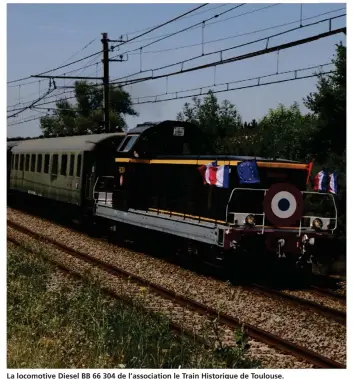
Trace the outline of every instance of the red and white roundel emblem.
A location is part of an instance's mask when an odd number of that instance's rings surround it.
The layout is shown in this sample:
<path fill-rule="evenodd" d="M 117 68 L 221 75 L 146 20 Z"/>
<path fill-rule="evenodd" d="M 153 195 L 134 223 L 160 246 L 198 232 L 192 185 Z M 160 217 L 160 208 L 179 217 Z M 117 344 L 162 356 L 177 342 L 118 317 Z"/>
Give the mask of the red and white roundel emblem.
<path fill-rule="evenodd" d="M 266 192 L 264 200 L 264 209 L 265 215 L 269 222 L 276 226 L 290 226 L 295 224 L 302 217 L 303 211 L 303 200 L 302 193 L 293 185 L 286 183 L 278 183 L 271 186 L 269 190 Z"/>

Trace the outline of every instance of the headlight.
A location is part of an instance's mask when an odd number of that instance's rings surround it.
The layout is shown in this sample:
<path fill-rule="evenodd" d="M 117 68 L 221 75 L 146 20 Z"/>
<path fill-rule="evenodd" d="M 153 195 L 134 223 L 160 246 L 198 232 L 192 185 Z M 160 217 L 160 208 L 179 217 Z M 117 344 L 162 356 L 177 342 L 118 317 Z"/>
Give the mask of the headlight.
<path fill-rule="evenodd" d="M 245 222 L 247 225 L 254 226 L 255 224 L 255 216 L 251 214 L 249 215 L 245 218 Z"/>
<path fill-rule="evenodd" d="M 321 219 L 317 218 L 315 220 L 314 218 L 312 225 L 314 229 L 322 229 L 323 225 L 323 223 Z"/>

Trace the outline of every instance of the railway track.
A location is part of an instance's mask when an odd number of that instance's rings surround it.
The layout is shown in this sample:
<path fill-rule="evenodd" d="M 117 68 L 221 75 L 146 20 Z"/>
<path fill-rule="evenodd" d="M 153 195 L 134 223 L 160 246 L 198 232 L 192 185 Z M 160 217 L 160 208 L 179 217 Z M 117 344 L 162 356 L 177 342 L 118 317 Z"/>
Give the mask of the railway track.
<path fill-rule="evenodd" d="M 303 359 L 315 366 L 321 368 L 346 368 L 343 364 L 330 359 L 306 348 L 284 339 L 276 335 L 249 324 L 241 322 L 235 318 L 214 309 L 201 303 L 181 295 L 179 295 L 174 292 L 118 267 L 112 265 L 102 260 L 85 254 L 85 253 L 65 245 L 57 241 L 50 237 L 44 236 L 25 227 L 8 220 L 6 225 L 22 233 L 54 247 L 72 256 L 88 263 L 112 275 L 123 277 L 147 287 L 164 298 L 171 300 L 174 304 L 191 309 L 198 314 L 207 316 L 213 319 L 217 319 L 221 325 L 224 325 L 234 330 L 239 330 L 242 326 L 248 336 L 253 338 L 279 350 L 290 354 L 298 358 Z M 175 324 L 171 324 L 174 329 L 185 332 L 183 325 Z M 18 244 L 18 240 L 13 242 Z"/>
<path fill-rule="evenodd" d="M 330 298 L 334 300 L 336 300 L 344 304 L 346 303 L 346 296 L 338 293 L 330 289 L 313 285 L 310 288 L 310 290 L 314 293 L 318 294 L 318 295 Z"/>
<path fill-rule="evenodd" d="M 309 308 L 338 322 L 343 325 L 346 325 L 346 312 L 342 311 L 329 307 L 323 305 L 317 302 L 313 301 L 297 296 L 282 292 L 282 291 L 263 286 L 255 283 L 251 286 L 267 294 L 274 295 L 278 297 L 286 300 L 296 305 L 300 305 Z M 327 292 L 323 292 L 321 296 L 327 296 Z"/>

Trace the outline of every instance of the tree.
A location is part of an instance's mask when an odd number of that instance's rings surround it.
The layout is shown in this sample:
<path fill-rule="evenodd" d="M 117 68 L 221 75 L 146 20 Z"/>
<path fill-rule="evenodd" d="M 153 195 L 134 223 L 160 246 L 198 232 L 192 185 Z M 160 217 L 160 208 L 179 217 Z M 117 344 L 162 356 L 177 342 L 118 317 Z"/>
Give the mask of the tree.
<path fill-rule="evenodd" d="M 314 132 L 316 117 L 309 114 L 303 115 L 300 110 L 299 106 L 296 102 L 288 108 L 281 104 L 275 109 L 270 109 L 265 117 L 259 121 L 257 132 L 253 141 L 256 150 L 259 155 L 267 157 L 280 158 L 295 160 L 309 160 L 311 156 L 309 155 L 308 146 Z"/>
<path fill-rule="evenodd" d="M 103 89 L 83 81 L 77 81 L 75 84 L 75 92 L 76 104 L 72 104 L 68 100 L 62 99 L 57 102 L 53 115 L 41 117 L 40 126 L 45 137 L 51 137 L 105 133 L 105 127 L 103 121 Z M 126 130 L 126 124 L 124 119 L 124 115 L 138 115 L 133 108 L 130 95 L 121 88 L 111 86 L 110 91 L 110 121 L 113 131 L 117 132 Z"/>
<path fill-rule="evenodd" d="M 346 147 L 346 47 L 339 43 L 336 50 L 336 57 L 331 61 L 335 64 L 335 69 L 334 73 L 326 77 L 320 76 L 317 86 L 317 92 L 311 93 L 304 100 L 305 105 L 317 116 L 316 131 L 314 135 L 312 147 L 320 162 L 324 163 L 330 154 L 342 155 Z"/>
<path fill-rule="evenodd" d="M 310 94 L 304 101 L 305 105 L 313 112 L 316 117 L 316 128 L 312 140 L 311 149 L 315 156 L 317 161 L 316 170 L 325 167 L 331 172 L 336 171 L 338 176 L 339 192 L 337 198 L 337 204 L 339 220 L 339 233 L 342 237 L 341 240 L 345 242 L 346 206 L 346 47 L 339 43 L 336 48 L 336 55 L 332 62 L 334 63 L 335 67 L 334 73 L 326 77 L 320 76 L 317 86 L 317 92 Z"/>
<path fill-rule="evenodd" d="M 248 129 L 254 129 L 258 126 L 258 122 L 254 119 L 251 119 L 253 120 L 249 123 L 245 122 L 243 126 L 243 128 Z"/>
<path fill-rule="evenodd" d="M 203 100 L 203 101 L 196 97 L 192 98 L 193 104 L 185 103 L 183 110 L 177 114 L 177 120 L 190 122 L 199 125 L 201 129 L 205 131 L 213 142 L 216 153 L 231 153 L 233 149 L 232 138 L 237 132 L 241 130 L 243 126 L 242 119 L 235 106 L 225 99 L 219 106 L 217 98 L 211 90 Z"/>

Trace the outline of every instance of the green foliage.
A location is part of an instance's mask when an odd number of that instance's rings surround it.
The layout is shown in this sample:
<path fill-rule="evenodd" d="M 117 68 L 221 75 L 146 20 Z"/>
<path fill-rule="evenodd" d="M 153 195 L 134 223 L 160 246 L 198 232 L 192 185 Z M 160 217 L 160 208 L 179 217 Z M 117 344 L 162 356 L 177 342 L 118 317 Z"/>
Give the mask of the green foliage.
<path fill-rule="evenodd" d="M 221 105 L 218 102 L 216 97 L 211 90 L 202 101 L 198 98 L 195 97 L 192 99 L 193 103 L 185 103 L 183 110 L 177 116 L 177 120 L 190 122 L 199 125 L 209 136 L 214 145 L 215 151 L 219 153 L 231 153 L 233 145 L 231 137 L 234 136 L 237 131 L 242 129 L 243 126 L 242 119 L 237 110 L 236 107 L 227 100 L 224 100 Z"/>
<path fill-rule="evenodd" d="M 239 346 L 232 348 L 221 346 L 215 351 L 206 348 L 186 337 L 175 334 L 170 328 L 169 321 L 165 318 L 156 314 L 148 313 L 136 303 L 128 303 L 106 296 L 97 283 L 88 276 L 84 281 L 75 280 L 71 277 L 57 270 L 39 255 L 31 254 L 22 249 L 10 247 L 8 251 L 7 262 L 8 267 L 7 284 L 7 360 L 9 368 L 170 368 L 182 367 L 187 368 L 240 368 L 255 367 L 256 363 L 251 360 L 245 355 L 246 347 L 240 342 Z"/>
<path fill-rule="evenodd" d="M 103 121 L 103 89 L 95 86 L 84 81 L 77 81 L 75 84 L 75 90 L 76 104 L 72 104 L 67 100 L 61 100 L 56 103 L 56 108 L 54 115 L 42 117 L 40 121 L 40 126 L 43 132 L 44 137 L 53 137 L 104 133 L 105 129 Z M 110 89 L 110 121 L 112 130 L 117 132 L 126 130 L 126 124 L 124 119 L 124 115 L 137 115 L 132 106 L 130 95 L 122 89 L 112 86 Z"/>
<path fill-rule="evenodd" d="M 342 249 L 345 249 L 346 202 L 346 47 L 341 44 L 337 45 L 337 52 L 333 62 L 335 66 L 335 72 L 327 77 L 321 76 L 317 85 L 317 92 L 310 94 L 305 100 L 305 105 L 316 115 L 315 129 L 312 140 L 311 150 L 314 154 L 318 164 L 317 168 L 325 167 L 331 172 L 336 171 L 338 176 L 339 193 L 337 197 L 337 203 L 339 219 L 338 232 L 340 239 L 343 244 Z"/>
<path fill-rule="evenodd" d="M 257 133 L 254 138 L 254 143 L 260 156 L 289 159 L 294 160 L 309 160 L 308 146 L 313 134 L 315 127 L 315 117 L 312 115 L 302 115 L 298 104 L 296 102 L 288 108 L 281 104 L 275 109 L 270 109 L 265 117 L 259 123 Z"/>
<path fill-rule="evenodd" d="M 329 154 L 342 155 L 346 146 L 346 48 L 340 43 L 337 47 L 337 54 L 333 62 L 335 66 L 335 72 L 328 76 L 321 76 L 317 85 L 317 92 L 309 94 L 304 100 L 305 104 L 317 117 L 316 129 L 313 140 L 313 148 L 320 163 L 325 163 Z"/>

